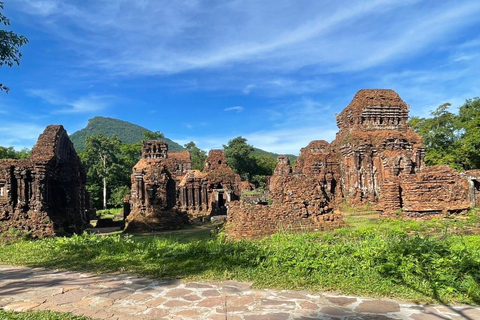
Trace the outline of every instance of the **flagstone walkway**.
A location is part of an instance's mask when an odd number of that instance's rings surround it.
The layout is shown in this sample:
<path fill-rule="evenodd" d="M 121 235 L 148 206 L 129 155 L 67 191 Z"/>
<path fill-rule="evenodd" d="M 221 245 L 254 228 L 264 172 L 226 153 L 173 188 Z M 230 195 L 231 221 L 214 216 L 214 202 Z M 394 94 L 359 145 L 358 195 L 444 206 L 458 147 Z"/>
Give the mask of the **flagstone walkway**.
<path fill-rule="evenodd" d="M 166 319 L 263 320 L 308 320 L 325 319 L 348 320 L 367 319 L 378 320 L 401 319 L 426 320 L 467 319 L 480 320 L 480 307 L 462 306 L 427 306 L 386 299 L 375 299 L 336 295 L 329 293 L 313 293 L 301 291 L 252 289 L 251 284 L 232 281 L 222 282 L 207 282 L 159 281 L 127 275 L 97 275 L 88 273 L 56 271 L 35 268 L 0 266 L 0 308 L 17 311 L 40 310 L 50 310 L 70 313 L 101 319 L 137 320 Z"/>

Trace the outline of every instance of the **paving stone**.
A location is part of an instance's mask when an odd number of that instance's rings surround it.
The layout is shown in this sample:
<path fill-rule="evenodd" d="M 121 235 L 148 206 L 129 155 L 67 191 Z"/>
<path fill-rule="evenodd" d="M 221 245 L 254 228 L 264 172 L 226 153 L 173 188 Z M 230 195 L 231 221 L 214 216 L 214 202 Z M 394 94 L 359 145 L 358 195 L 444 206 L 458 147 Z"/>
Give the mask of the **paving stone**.
<path fill-rule="evenodd" d="M 340 308 L 328 306 L 321 308 L 321 313 L 332 315 L 340 316 L 347 315 L 350 313 Z"/>
<path fill-rule="evenodd" d="M 318 310 L 319 308 L 320 307 L 316 304 L 309 301 L 303 301 L 299 303 L 301 304 L 300 305 L 301 309 L 312 310 Z"/>
<path fill-rule="evenodd" d="M 400 311 L 400 307 L 398 303 L 396 302 L 380 300 L 368 300 L 360 303 L 359 306 L 355 309 L 357 312 L 380 313 L 396 312 Z"/>
<path fill-rule="evenodd" d="M 244 316 L 244 320 L 286 320 L 289 318 L 289 314 L 287 313 L 271 313 L 273 314 L 263 315 L 251 315 L 253 316 L 248 315 Z"/>
<path fill-rule="evenodd" d="M 58 294 L 48 298 L 49 301 L 53 302 L 58 305 L 69 304 L 80 301 L 81 300 L 87 296 L 88 296 L 88 292 L 83 290 L 74 290 L 60 294 Z"/>
<path fill-rule="evenodd" d="M 136 302 L 140 303 L 145 302 L 153 298 L 153 296 L 149 294 L 141 293 L 135 293 L 131 295 L 130 294 L 129 299 L 130 299 Z"/>
<path fill-rule="evenodd" d="M 185 310 L 182 310 L 176 311 L 171 314 L 172 316 L 176 316 L 175 315 L 189 318 L 198 319 L 200 314 L 200 312 L 196 309 L 189 309 Z"/>
<path fill-rule="evenodd" d="M 22 312 L 27 311 L 39 306 L 42 303 L 23 302 L 16 302 L 14 303 L 10 303 L 3 307 L 4 310 L 11 311 Z"/>
<path fill-rule="evenodd" d="M 169 291 L 164 295 L 165 297 L 182 298 L 185 296 L 190 294 L 193 293 L 192 290 L 184 289 L 174 289 L 170 291 Z"/>
<path fill-rule="evenodd" d="M 163 304 L 166 308 L 167 307 L 171 308 L 178 307 L 190 306 L 192 303 L 187 301 L 181 300 L 169 300 Z"/>
<path fill-rule="evenodd" d="M 148 316 L 146 317 L 152 319 L 157 319 L 161 317 L 165 317 L 169 314 L 167 310 L 165 309 L 156 308 L 152 308 L 144 315 Z"/>
<path fill-rule="evenodd" d="M 0 282 L 0 290 L 4 290 L 4 295 L 0 295 L 0 307 L 8 306 L 16 310 L 48 310 L 66 312 L 100 319 L 139 320 L 157 320 L 161 319 L 178 320 L 194 319 L 233 320 L 265 319 L 292 320 L 364 320 L 391 320 L 395 319 L 426 320 L 440 320 L 480 319 L 480 307 L 460 306 L 425 306 L 393 301 L 337 296 L 333 294 L 323 295 L 297 291 L 283 290 L 252 290 L 251 284 L 232 281 L 217 283 L 184 283 L 180 281 L 170 281 L 162 282 L 125 275 L 99 276 L 69 272 L 56 271 L 49 275 L 49 271 L 30 272 L 28 276 L 19 280 L 15 273 L 18 269 L 10 267 L 1 271 Z M 350 310 L 354 305 L 357 313 L 353 314 Z M 111 284 L 116 287 L 106 288 L 104 284 Z"/>
<path fill-rule="evenodd" d="M 209 289 L 214 288 L 214 286 L 209 284 L 205 284 L 193 282 L 194 283 L 188 283 L 184 286 L 187 288 L 202 289 Z"/>
<path fill-rule="evenodd" d="M 159 306 L 163 304 L 163 303 L 167 301 L 167 299 L 166 298 L 158 297 L 159 298 L 154 298 L 154 299 L 149 301 L 145 303 L 148 307 L 154 308 Z"/>
<path fill-rule="evenodd" d="M 244 318 L 240 316 L 227 313 L 219 313 L 215 314 L 211 314 L 205 319 L 214 320 L 243 320 Z"/>
<path fill-rule="evenodd" d="M 102 297 L 107 297 L 114 300 L 121 299 L 125 298 L 133 294 L 133 291 L 125 289 L 117 289 L 113 288 L 111 289 L 106 289 L 95 293 L 95 296 Z"/>
<path fill-rule="evenodd" d="M 73 303 L 74 306 L 79 307 L 88 307 L 94 305 L 96 301 L 96 299 L 87 297 L 79 301 Z"/>
<path fill-rule="evenodd" d="M 411 316 L 411 319 L 416 320 L 442 320 L 449 319 L 439 314 L 416 314 Z"/>
<path fill-rule="evenodd" d="M 357 298 L 345 297 L 335 297 L 327 296 L 326 299 L 332 303 L 341 306 L 345 306 L 353 303 L 357 301 Z"/>
<path fill-rule="evenodd" d="M 289 299 L 303 299 L 303 300 L 307 299 L 307 297 L 308 293 L 304 292 L 286 291 L 281 291 L 276 295 L 282 298 Z"/>
<path fill-rule="evenodd" d="M 296 307 L 296 303 L 294 301 L 280 300 L 266 299 L 262 299 L 260 303 L 263 306 L 273 306 L 277 308 L 281 308 L 280 307 L 292 309 Z"/>
<path fill-rule="evenodd" d="M 143 305 L 120 305 L 114 304 L 106 309 L 106 311 L 111 312 L 115 314 L 122 313 L 128 315 L 137 314 L 142 313 L 147 310 L 147 307 Z"/>
<path fill-rule="evenodd" d="M 480 319 L 480 309 L 466 308 L 462 310 L 457 310 L 457 312 L 452 312 L 463 316 L 465 317 L 469 317 L 473 319 Z"/>
<path fill-rule="evenodd" d="M 182 298 L 188 301 L 198 301 L 203 299 L 203 298 L 196 294 L 192 294 L 185 296 Z"/>
<path fill-rule="evenodd" d="M 205 307 L 209 308 L 221 306 L 223 307 L 225 304 L 225 299 L 218 297 L 214 297 L 216 298 L 208 298 L 196 304 L 197 307 Z"/>
<path fill-rule="evenodd" d="M 217 290 L 208 290 L 201 292 L 201 295 L 204 297 L 212 297 L 221 296 L 221 293 Z"/>

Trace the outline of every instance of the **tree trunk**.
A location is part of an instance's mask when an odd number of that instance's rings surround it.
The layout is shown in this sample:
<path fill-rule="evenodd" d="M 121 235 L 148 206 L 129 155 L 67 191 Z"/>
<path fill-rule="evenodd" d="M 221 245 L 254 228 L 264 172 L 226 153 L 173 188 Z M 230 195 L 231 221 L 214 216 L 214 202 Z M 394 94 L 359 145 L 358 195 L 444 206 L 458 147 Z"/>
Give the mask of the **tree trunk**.
<path fill-rule="evenodd" d="M 103 178 L 103 208 L 104 210 L 107 209 L 107 185 L 106 178 Z"/>

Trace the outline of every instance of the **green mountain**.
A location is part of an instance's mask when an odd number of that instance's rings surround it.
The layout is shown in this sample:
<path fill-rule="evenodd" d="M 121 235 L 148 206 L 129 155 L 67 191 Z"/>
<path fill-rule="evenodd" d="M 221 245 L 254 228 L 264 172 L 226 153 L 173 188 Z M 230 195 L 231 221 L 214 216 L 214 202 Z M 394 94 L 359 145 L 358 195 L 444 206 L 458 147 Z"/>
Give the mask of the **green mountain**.
<path fill-rule="evenodd" d="M 84 149 L 87 136 L 91 136 L 101 134 L 110 137 L 115 134 L 122 142 L 129 143 L 135 143 L 144 140 L 143 132 L 153 132 L 141 126 L 129 122 L 111 118 L 98 116 L 88 120 L 88 125 L 84 128 L 71 134 L 70 138 L 74 145 L 75 149 L 79 152 Z M 167 138 L 162 139 L 169 145 L 169 150 L 174 151 L 186 150 L 181 145 Z M 263 149 L 253 148 L 255 149 L 253 153 L 254 156 L 260 156 L 265 155 L 271 157 L 276 160 L 279 154 L 274 153 L 262 150 Z M 293 155 L 287 155 L 290 159 L 292 163 L 297 157 Z"/>
<path fill-rule="evenodd" d="M 271 152 L 270 152 L 257 148 L 254 147 L 254 151 L 253 151 L 252 155 L 257 157 L 260 156 L 267 156 L 271 157 L 276 160 L 279 155 L 279 154 Z M 290 154 L 286 154 L 292 164 L 297 158 L 297 156 Z"/>
<path fill-rule="evenodd" d="M 102 134 L 109 137 L 116 135 L 123 143 L 135 143 L 144 140 L 143 132 L 153 132 L 145 128 L 129 122 L 111 118 L 97 116 L 89 120 L 88 125 L 84 128 L 70 135 L 70 138 L 73 143 L 75 148 L 78 152 L 84 149 L 87 136 Z M 177 151 L 186 150 L 181 145 L 165 137 L 163 140 L 167 143 L 170 151 Z"/>

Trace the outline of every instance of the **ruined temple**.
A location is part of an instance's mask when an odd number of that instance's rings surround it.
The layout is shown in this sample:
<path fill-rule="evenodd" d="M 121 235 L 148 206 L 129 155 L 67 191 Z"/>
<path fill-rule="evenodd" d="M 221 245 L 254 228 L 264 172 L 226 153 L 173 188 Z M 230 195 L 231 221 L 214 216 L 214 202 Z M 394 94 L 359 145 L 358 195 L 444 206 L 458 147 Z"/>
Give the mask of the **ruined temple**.
<path fill-rule="evenodd" d="M 241 181 L 240 176 L 233 171 L 227 164 L 224 154 L 222 150 L 211 150 L 206 158 L 203 172 L 196 170 L 189 171 L 183 178 L 179 186 L 179 200 L 181 209 L 188 212 L 194 218 L 200 216 L 227 214 L 227 210 L 226 203 L 240 199 L 240 187 Z"/>
<path fill-rule="evenodd" d="M 32 150 L 31 156 L 24 160 L 0 160 L 0 232 L 12 231 L 29 234 L 33 237 L 41 237 L 82 232 L 88 224 L 88 195 L 85 190 L 86 178 L 85 171 L 64 128 L 59 125 L 50 125 L 45 130 Z"/>
<path fill-rule="evenodd" d="M 424 163 L 425 150 L 420 136 L 408 126 L 409 107 L 394 90 L 376 89 L 374 90 L 361 90 L 357 92 L 352 101 L 337 117 L 338 133 L 332 144 L 333 151 L 338 154 L 341 172 L 341 189 L 344 198 L 352 203 L 377 203 L 376 209 L 386 214 L 403 212 L 404 215 L 416 217 L 434 214 L 465 212 L 468 208 L 468 183 L 464 176 L 447 167 L 439 166 L 426 167 Z"/>
<path fill-rule="evenodd" d="M 269 180 L 269 188 L 272 204 L 268 206 L 253 205 L 239 202 L 231 207 L 227 222 L 227 233 L 233 237 L 246 237 L 269 234 L 285 228 L 319 230 L 343 225 L 341 216 L 334 211 L 340 202 L 347 201 L 355 205 L 369 203 L 375 204 L 378 211 L 386 215 L 397 214 L 415 218 L 443 214 L 453 214 L 466 212 L 468 208 L 480 204 L 480 170 L 459 173 L 446 166 L 438 166 L 426 167 L 424 163 L 425 150 L 420 136 L 408 126 L 409 107 L 395 91 L 383 89 L 358 90 L 351 102 L 336 118 L 339 131 L 331 144 L 323 140 L 315 140 L 302 150 L 293 168 L 286 156 L 279 156 L 274 174 Z"/>
<path fill-rule="evenodd" d="M 126 220 L 127 230 L 155 230 L 179 228 L 193 219 L 206 216 L 226 213 L 226 204 L 231 201 L 238 200 L 240 195 L 240 176 L 233 171 L 227 164 L 222 150 L 211 150 L 206 160 L 204 170 L 191 170 L 191 159 L 188 151 L 174 152 L 169 152 L 167 143 L 160 141 L 143 141 L 141 160 L 134 166 L 131 178 L 132 184 L 126 215 L 128 215 Z"/>

